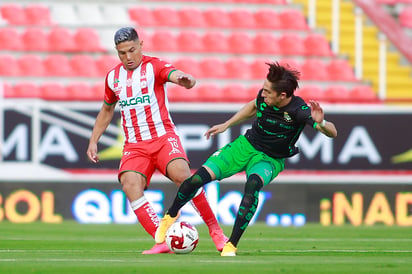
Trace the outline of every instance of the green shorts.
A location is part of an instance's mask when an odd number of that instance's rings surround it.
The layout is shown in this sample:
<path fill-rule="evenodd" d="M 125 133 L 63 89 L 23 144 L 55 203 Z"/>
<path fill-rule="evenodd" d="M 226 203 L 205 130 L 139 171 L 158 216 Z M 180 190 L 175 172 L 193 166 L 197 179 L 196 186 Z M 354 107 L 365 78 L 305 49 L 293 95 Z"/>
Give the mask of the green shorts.
<path fill-rule="evenodd" d="M 204 164 L 206 166 L 212 170 L 216 176 L 217 180 L 222 180 L 242 171 L 246 171 L 247 178 L 252 174 L 258 174 L 264 181 L 264 185 L 269 184 L 280 172 L 284 170 L 284 166 L 285 158 L 275 159 L 270 157 L 264 153 L 257 150 L 251 145 L 244 135 L 240 135 L 237 139 L 218 150 L 214 154 L 210 156 Z"/>

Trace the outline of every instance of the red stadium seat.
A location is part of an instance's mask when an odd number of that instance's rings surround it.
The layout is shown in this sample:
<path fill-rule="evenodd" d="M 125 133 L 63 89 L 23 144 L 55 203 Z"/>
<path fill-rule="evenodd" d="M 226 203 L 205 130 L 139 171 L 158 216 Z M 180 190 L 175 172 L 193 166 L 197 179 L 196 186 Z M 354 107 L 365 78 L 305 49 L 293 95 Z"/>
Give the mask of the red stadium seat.
<path fill-rule="evenodd" d="M 329 43 L 324 35 L 317 33 L 312 33 L 310 34 L 309 34 L 305 37 L 303 42 L 305 47 L 305 51 L 306 55 L 311 56 L 333 56 L 332 51 Z"/>
<path fill-rule="evenodd" d="M 298 9 L 286 9 L 282 11 L 281 10 L 279 16 L 281 24 L 281 28 L 283 29 L 304 30 L 308 30 L 309 28 L 304 15 L 302 11 Z"/>
<path fill-rule="evenodd" d="M 92 92 L 94 97 L 96 101 L 102 101 L 104 100 L 104 96 L 105 88 L 104 81 L 99 81 L 93 84 L 92 84 L 91 88 L 91 92 Z"/>
<path fill-rule="evenodd" d="M 305 86 L 301 86 L 298 90 L 295 91 L 295 95 L 302 97 L 307 103 L 309 100 L 322 101 L 326 101 L 326 95 L 324 91 L 320 86 L 314 85 L 303 85 Z"/>
<path fill-rule="evenodd" d="M 304 80 L 320 80 L 325 81 L 329 79 L 329 75 L 327 70 L 326 65 L 322 60 L 316 59 L 306 59 L 303 63 L 301 67 L 301 79 Z"/>
<path fill-rule="evenodd" d="M 18 62 L 14 56 L 12 55 L 2 54 L 4 55 L 0 55 L 0 76 L 16 76 L 20 75 L 20 71 L 19 69 Z"/>
<path fill-rule="evenodd" d="M 151 51 L 153 47 L 152 38 L 151 34 L 142 29 L 136 29 L 138 33 L 139 39 L 139 40 L 143 41 L 143 46 L 145 51 Z"/>
<path fill-rule="evenodd" d="M 202 73 L 198 76 L 201 78 L 216 78 L 220 79 L 226 77 L 226 68 L 224 63 L 220 58 L 216 57 L 210 57 L 204 59 L 200 62 L 201 72 Z"/>
<path fill-rule="evenodd" d="M 230 48 L 230 52 L 232 53 L 236 53 L 243 54 L 253 53 L 255 49 L 254 40 L 247 32 L 235 32 L 231 34 L 230 34 L 228 38 L 228 43 Z"/>
<path fill-rule="evenodd" d="M 152 34 L 152 48 L 154 51 L 167 52 L 174 52 L 178 50 L 178 45 L 177 40 L 175 36 L 171 31 L 165 30 L 159 30 Z"/>
<path fill-rule="evenodd" d="M 290 67 L 291 68 L 298 71 L 299 72 L 301 72 L 301 66 L 300 62 L 295 59 L 287 58 L 282 58 L 279 62 L 279 64 Z"/>
<path fill-rule="evenodd" d="M 101 55 L 96 58 L 95 62 L 97 66 L 99 75 L 101 76 L 105 76 L 109 71 L 110 70 L 120 63 L 120 61 L 118 58 L 118 57 L 111 55 Z"/>
<path fill-rule="evenodd" d="M 25 12 L 27 23 L 30 25 L 49 26 L 53 25 L 52 24 L 49 7 L 43 4 L 36 4 L 32 3 L 25 6 Z"/>
<path fill-rule="evenodd" d="M 246 103 L 255 98 L 256 94 L 251 94 L 248 89 L 248 88 L 241 84 L 235 83 L 236 84 L 231 84 L 227 85 L 221 89 L 221 93 L 223 94 L 224 98 L 225 101 L 230 102 L 242 102 Z"/>
<path fill-rule="evenodd" d="M 245 59 L 236 57 L 235 58 L 231 58 L 225 62 L 226 70 L 226 77 L 234 79 L 250 79 L 252 78 L 251 71 L 249 64 Z"/>
<path fill-rule="evenodd" d="M 412 30 L 412 3 L 411 1 L 411 5 L 403 7 L 399 13 L 399 22 L 401 26 L 407 28 L 411 28 Z"/>
<path fill-rule="evenodd" d="M 220 102 L 225 101 L 223 92 L 222 92 L 220 87 L 218 85 L 211 83 L 205 83 L 200 85 L 196 87 L 198 94 L 198 101 L 201 102 Z"/>
<path fill-rule="evenodd" d="M 0 28 L 0 50 L 8 50 L 19 51 L 24 49 L 24 45 L 19 32 L 17 29 L 10 27 L 4 27 Z"/>
<path fill-rule="evenodd" d="M 226 53 L 230 51 L 227 37 L 222 32 L 216 31 L 209 31 L 203 35 L 202 41 L 206 52 Z"/>
<path fill-rule="evenodd" d="M 133 7 L 129 8 L 129 15 L 131 20 L 137 23 L 138 26 L 155 26 L 156 24 L 156 19 L 155 19 L 151 9 L 146 7 L 142 7 L 141 6 L 137 7 Z"/>
<path fill-rule="evenodd" d="M 20 98 L 40 98 L 40 91 L 38 87 L 34 82 L 29 82 L 25 81 L 23 82 L 19 82 L 15 84 L 13 88 L 14 92 L 13 92 L 15 97 Z"/>
<path fill-rule="evenodd" d="M 333 85 L 328 87 L 327 87 L 325 91 L 325 96 L 328 100 L 329 101 L 335 103 L 343 103 L 352 102 L 352 98 L 350 97 L 350 93 L 348 89 L 346 87 L 337 85 Z"/>
<path fill-rule="evenodd" d="M 41 85 L 39 89 L 40 91 L 40 97 L 45 100 L 70 100 L 70 97 L 66 89 L 61 83 L 57 82 L 46 82 Z"/>
<path fill-rule="evenodd" d="M 44 59 L 44 63 L 46 71 L 46 75 L 51 76 L 58 76 L 62 77 L 63 76 L 67 77 L 68 76 L 74 76 L 74 73 L 70 63 L 70 61 L 67 55 L 59 54 L 52 54 L 54 55 L 49 55 Z"/>
<path fill-rule="evenodd" d="M 203 12 L 201 9 L 193 7 L 184 7 L 178 11 L 178 13 L 180 20 L 180 24 L 181 26 L 192 27 L 203 28 L 207 27 L 207 25 L 204 17 Z"/>
<path fill-rule="evenodd" d="M 329 76 L 328 78 L 332 80 L 349 81 L 355 81 L 356 79 L 354 72 L 350 64 L 347 60 L 341 59 L 332 59 L 327 66 L 327 69 Z"/>
<path fill-rule="evenodd" d="M 239 28 L 252 29 L 256 28 L 256 23 L 255 18 L 253 12 L 248 9 L 240 8 L 230 11 L 228 15 L 230 19 L 231 24 L 231 28 Z"/>
<path fill-rule="evenodd" d="M 178 13 L 176 9 L 171 7 L 163 6 L 164 7 L 159 7 L 155 8 L 152 12 L 154 18 L 157 26 L 164 26 L 175 27 L 180 26 L 180 18 Z"/>
<path fill-rule="evenodd" d="M 201 35 L 198 32 L 190 30 L 186 31 L 184 30 L 178 34 L 177 38 L 177 42 L 179 51 L 184 52 L 202 52 L 204 51 L 204 47 Z"/>
<path fill-rule="evenodd" d="M 191 57 L 182 57 L 173 62 L 173 65 L 178 69 L 184 72 L 188 73 L 192 75 L 196 78 L 200 76 L 201 75 L 201 71 L 200 66 L 198 61 Z"/>
<path fill-rule="evenodd" d="M 98 69 L 94 58 L 90 55 L 73 55 L 70 60 L 71 68 L 72 66 L 73 73 L 75 76 L 88 77 L 96 77 L 100 76 L 99 69 Z"/>
<path fill-rule="evenodd" d="M 1 87 L 0 85 L 0 89 L 3 88 L 3 94 L 4 98 L 11 98 L 15 97 L 14 92 L 14 90 L 11 84 L 7 82 L 2 82 Z"/>
<path fill-rule="evenodd" d="M 285 55 L 305 55 L 305 48 L 304 46 L 302 37 L 297 34 L 291 33 L 285 33 L 278 39 L 281 53 Z"/>
<path fill-rule="evenodd" d="M 27 54 L 25 55 L 21 55 L 18 60 L 20 75 L 25 76 L 37 76 L 41 77 L 46 75 L 46 72 L 45 67 L 43 63 L 43 59 L 38 55 L 31 54 Z"/>
<path fill-rule="evenodd" d="M 48 37 L 49 46 L 51 51 L 68 52 L 73 52 L 77 50 L 77 46 L 75 40 L 74 42 L 73 34 L 69 29 L 60 27 L 57 27 L 50 30 Z"/>
<path fill-rule="evenodd" d="M 100 42 L 100 38 L 96 30 L 92 28 L 78 28 L 75 32 L 73 36 L 74 41 L 76 45 L 76 51 L 89 52 L 101 52 L 105 51 L 104 47 L 102 46 Z"/>
<path fill-rule="evenodd" d="M 252 79 L 261 79 L 262 81 L 265 79 L 268 72 L 269 67 L 266 63 L 272 62 L 268 59 L 258 58 L 260 59 L 256 59 L 250 64 L 250 68 L 251 74 Z"/>
<path fill-rule="evenodd" d="M 24 42 L 25 50 L 30 51 L 42 51 L 42 52 L 51 50 L 50 49 L 49 44 L 48 35 L 43 28 L 28 28 L 22 33 L 21 37 Z"/>
<path fill-rule="evenodd" d="M 171 102 L 200 102 L 199 98 L 197 86 L 196 87 L 191 89 L 187 89 L 177 85 L 171 84 L 167 86 L 168 93 L 168 97 Z"/>
<path fill-rule="evenodd" d="M 376 103 L 380 102 L 380 101 L 378 97 L 374 91 L 370 86 L 366 86 L 360 85 L 362 86 L 355 86 L 349 90 L 349 95 L 352 100 L 357 103 Z"/>
<path fill-rule="evenodd" d="M 249 96 L 252 99 L 250 100 L 256 99 L 258 92 L 262 89 L 263 85 L 263 81 L 262 84 L 254 84 L 250 86 L 247 88 L 247 92 Z"/>
<path fill-rule="evenodd" d="M 70 100 L 81 101 L 92 101 L 101 100 L 101 98 L 100 94 L 96 94 L 94 93 L 91 85 L 86 82 L 70 82 L 66 87 L 67 92 L 69 96 Z"/>
<path fill-rule="evenodd" d="M 26 25 L 28 24 L 25 11 L 23 6 L 21 4 L 5 3 L 0 6 L 0 13 L 3 18 L 11 25 Z"/>
<path fill-rule="evenodd" d="M 281 28 L 281 25 L 278 12 L 276 10 L 270 9 L 260 9 L 254 13 L 256 25 L 256 28 L 261 29 L 267 29 L 276 30 Z"/>
<path fill-rule="evenodd" d="M 231 20 L 228 15 L 227 11 L 224 10 L 219 8 L 210 8 L 204 11 L 204 16 L 207 26 L 211 27 L 222 28 L 227 28 L 231 27 Z"/>
<path fill-rule="evenodd" d="M 254 44 L 254 53 L 261 54 L 280 54 L 281 50 L 279 44 L 278 39 L 274 34 L 270 33 L 258 33 L 254 38 L 253 42 Z"/>

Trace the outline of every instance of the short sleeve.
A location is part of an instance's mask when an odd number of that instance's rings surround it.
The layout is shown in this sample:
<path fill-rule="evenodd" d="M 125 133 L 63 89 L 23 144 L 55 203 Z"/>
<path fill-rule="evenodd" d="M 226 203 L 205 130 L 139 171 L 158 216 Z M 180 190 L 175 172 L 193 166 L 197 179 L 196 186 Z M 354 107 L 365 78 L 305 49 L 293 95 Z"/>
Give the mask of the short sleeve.
<path fill-rule="evenodd" d="M 312 118 L 311 113 L 311 109 L 308 105 L 304 104 L 304 105 L 299 106 L 296 113 L 296 118 L 299 123 L 305 124 L 312 127 L 314 126 L 315 122 Z"/>
<path fill-rule="evenodd" d="M 118 99 L 117 98 L 114 91 L 113 91 L 108 82 L 108 76 L 106 76 L 105 83 L 105 87 L 104 102 L 105 102 L 110 105 L 116 103 Z"/>
<path fill-rule="evenodd" d="M 177 70 L 176 69 L 172 64 L 168 62 L 157 58 L 153 58 L 151 61 L 152 65 L 153 64 L 156 77 L 157 80 L 163 82 L 167 82 L 169 79 L 169 75 L 173 70 Z"/>

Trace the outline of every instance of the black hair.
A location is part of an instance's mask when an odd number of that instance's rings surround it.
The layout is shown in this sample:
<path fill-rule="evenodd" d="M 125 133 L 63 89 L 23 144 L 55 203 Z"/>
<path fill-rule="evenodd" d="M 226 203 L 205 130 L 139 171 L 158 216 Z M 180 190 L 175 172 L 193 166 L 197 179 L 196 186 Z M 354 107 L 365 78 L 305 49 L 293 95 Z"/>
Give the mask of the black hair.
<path fill-rule="evenodd" d="M 267 75 L 267 80 L 271 82 L 273 90 L 279 93 L 285 92 L 288 97 L 292 96 L 294 92 L 299 86 L 298 81 L 300 76 L 300 72 L 292 68 L 287 65 L 287 67 L 281 65 L 277 62 L 272 63 L 266 63 L 269 67 L 269 71 Z"/>
<path fill-rule="evenodd" d="M 117 30 L 114 36 L 114 41 L 116 46 L 121 43 L 123 42 L 130 41 L 135 41 L 139 39 L 138 35 L 136 31 L 133 27 L 124 27 Z"/>

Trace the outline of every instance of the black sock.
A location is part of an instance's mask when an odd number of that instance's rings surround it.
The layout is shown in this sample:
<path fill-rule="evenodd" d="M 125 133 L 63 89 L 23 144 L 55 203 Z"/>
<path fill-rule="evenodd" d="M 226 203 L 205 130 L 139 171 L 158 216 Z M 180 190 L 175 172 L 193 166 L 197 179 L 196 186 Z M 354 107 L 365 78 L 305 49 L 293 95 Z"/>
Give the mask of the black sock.
<path fill-rule="evenodd" d="M 171 217 L 175 217 L 180 209 L 182 207 L 189 201 L 194 197 L 198 190 L 200 188 L 211 181 L 211 177 L 207 170 L 202 166 L 197 172 L 183 182 L 179 188 L 176 196 L 174 201 L 172 205 L 167 212 Z"/>
<path fill-rule="evenodd" d="M 263 181 L 257 174 L 253 174 L 249 176 L 249 177 L 245 185 L 244 193 L 236 218 L 229 241 L 236 247 L 242 235 L 246 229 L 250 221 L 254 215 L 258 205 L 259 192 L 263 185 Z"/>

